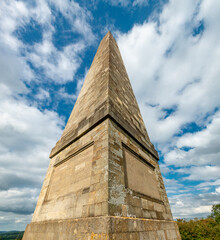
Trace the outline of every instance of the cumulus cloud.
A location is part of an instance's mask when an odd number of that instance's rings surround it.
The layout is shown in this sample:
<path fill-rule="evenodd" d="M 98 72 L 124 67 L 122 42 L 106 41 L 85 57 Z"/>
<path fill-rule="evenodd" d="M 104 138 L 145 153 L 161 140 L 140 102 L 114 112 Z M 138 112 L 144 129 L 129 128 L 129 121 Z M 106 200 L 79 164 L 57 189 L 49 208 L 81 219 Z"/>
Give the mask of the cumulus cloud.
<path fill-rule="evenodd" d="M 198 217 L 198 218 L 205 217 L 209 215 L 211 211 L 212 205 L 220 203 L 219 202 L 220 194 L 218 190 L 216 191 L 207 193 L 193 194 L 189 193 L 183 194 L 176 194 L 172 196 L 168 197 L 172 208 L 173 215 L 177 218 L 184 218 L 188 219 Z"/>
<path fill-rule="evenodd" d="M 52 81 L 54 81 L 61 84 L 69 81 L 73 81 L 75 73 L 80 65 L 81 60 L 78 54 L 86 47 L 83 42 L 69 45 L 65 47 L 61 51 L 55 48 L 50 39 L 44 39 L 42 43 L 35 43 L 34 49 L 31 53 L 27 53 L 27 59 L 38 69 L 40 69 L 43 74 Z"/>
<path fill-rule="evenodd" d="M 1 212 L 9 212 L 19 214 L 31 214 L 33 211 L 35 207 L 37 198 L 38 190 L 34 189 L 24 189 L 22 190 L 15 190 L 1 191 L 0 194 L 1 198 L 0 209 Z M 32 197 L 32 199 L 30 199 L 30 193 L 32 193 L 31 195 L 36 197 Z"/>
<path fill-rule="evenodd" d="M 219 91 L 220 87 L 220 71 L 219 67 L 220 57 L 220 47 L 218 26 L 220 19 L 218 12 L 220 5 L 219 1 L 200 0 L 196 1 L 187 0 L 183 1 L 170 0 L 163 8 L 161 13 L 152 15 L 148 22 L 135 26 L 127 33 L 118 33 L 118 43 L 136 96 L 151 139 L 163 156 L 162 171 L 165 176 L 175 176 L 176 180 L 166 180 L 165 184 L 171 197 L 171 203 L 175 217 L 194 216 L 203 216 L 210 210 L 210 206 L 216 201 L 218 194 L 209 188 L 219 182 L 220 136 L 220 124 L 219 117 L 220 97 Z M 207 189 L 213 192 L 201 195 L 195 194 L 195 186 L 189 181 L 199 181 L 198 187 L 201 191 Z M 176 192 L 187 191 L 186 195 L 171 195 Z M 199 199 L 190 206 L 198 195 Z M 200 208 L 199 200 L 203 201 Z M 210 181 L 206 186 L 205 181 Z M 186 184 L 186 188 L 180 188 Z M 211 201 L 205 201 L 206 197 Z M 186 208 L 188 212 L 184 213 Z"/>
<path fill-rule="evenodd" d="M 205 187 L 216 186 L 220 186 L 220 179 L 213 181 L 207 181 L 202 183 L 197 186 L 201 188 Z"/>
<path fill-rule="evenodd" d="M 190 176 L 184 177 L 184 179 L 189 180 L 212 180 L 218 178 L 219 178 L 220 167 L 214 166 L 201 166 L 197 167 L 192 167 L 188 169 L 181 168 L 181 169 L 177 171 L 177 172 L 189 175 Z"/>
<path fill-rule="evenodd" d="M 148 5 L 149 1 L 150 0 L 133 0 L 135 1 L 127 0 L 109 0 L 111 1 L 107 1 L 105 2 L 109 3 L 114 6 L 124 7 L 133 6 L 133 7 L 136 6 L 144 6 Z"/>
<path fill-rule="evenodd" d="M 35 188 L 36 187 L 31 187 L 27 187 L 14 189 L 5 190 L 1 190 L 0 193 L 1 200 L 0 203 L 0 220 L 1 230 L 17 230 L 21 229 L 21 230 L 25 229 L 26 225 L 31 221 L 32 214 L 35 208 L 37 200 L 39 193 L 39 187 Z M 28 182 L 27 179 L 26 182 Z"/>
<path fill-rule="evenodd" d="M 24 79 L 28 80 L 32 79 L 33 75 L 32 71 L 31 70 L 27 65 L 24 60 L 17 55 L 15 51 L 12 50 L 7 48 L 6 48 L 4 44 L 0 45 L 0 73 L 1 71 L 0 80 L 0 98 L 4 98 L 5 95 L 9 95 L 13 92 L 14 93 L 21 93 L 28 92 L 28 90 L 26 87 L 25 83 L 22 81 L 16 81 L 16 79 Z"/>
<path fill-rule="evenodd" d="M 61 134 L 61 130 L 63 126 L 63 122 L 56 113 L 47 111 L 43 112 L 32 106 L 29 106 L 21 101 L 9 99 L 0 102 L 0 133 L 1 131 L 0 140 L 0 179 L 0 195 L 7 196 L 8 199 L 5 200 L 1 197 L 0 211 L 10 211 L 16 213 L 32 213 L 36 200 L 33 201 L 32 189 L 35 189 L 35 193 L 39 194 L 40 188 L 46 172 L 47 167 L 49 163 L 49 151 L 55 144 L 55 142 Z M 25 190 L 26 197 L 21 196 L 17 193 L 21 193 Z M 12 196 L 16 192 L 16 199 Z M 15 202 L 8 203 L 13 200 Z M 11 210 L 7 208 L 7 206 L 11 208 Z"/>
<path fill-rule="evenodd" d="M 21 215 L 23 214 L 17 214 L 9 212 L 4 212 L 0 211 L 0 220 L 1 230 L 17 230 L 21 229 L 21 230 L 25 229 L 26 225 L 30 223 L 32 214 L 26 215 L 28 214 Z"/>
<path fill-rule="evenodd" d="M 36 93 L 36 98 L 40 100 L 44 100 L 50 98 L 50 94 L 49 91 L 48 91 L 44 89 L 40 88 L 37 94 Z"/>
<path fill-rule="evenodd" d="M 86 47 L 94 42 L 95 38 L 89 23 L 91 16 L 90 12 L 79 6 L 79 4 L 73 1 L 69 2 L 68 0 L 63 1 L 43 0 L 29 3 L 21 1 L 7 1 L 3 0 L 0 5 L 0 42 L 8 47 L 8 49 L 13 49 L 18 56 L 23 56 L 23 63 L 29 68 L 30 63 L 41 72 L 44 78 L 61 84 L 72 80 L 81 62 L 80 54 L 84 51 Z M 57 49 L 53 41 L 53 36 L 56 32 L 55 26 L 56 22 L 56 15 L 53 14 L 61 15 L 71 26 L 71 32 L 83 36 L 74 44 L 68 44 L 61 49 Z M 42 37 L 39 37 L 39 41 L 25 44 L 18 36 L 15 31 L 20 32 L 27 28 L 33 28 L 36 23 Z M 54 12 L 52 13 L 52 7 Z"/>
<path fill-rule="evenodd" d="M 172 165 L 176 167 L 183 167 L 175 171 L 184 175 L 183 179 L 186 180 L 206 181 L 211 180 L 216 180 L 215 184 L 214 183 L 202 184 L 199 186 L 207 186 L 216 185 L 220 178 L 219 172 L 220 172 L 220 147 L 220 116 L 218 111 L 212 118 L 213 118 L 211 122 L 207 125 L 205 129 L 194 133 L 187 133 L 183 135 L 176 140 L 174 149 L 168 152 L 164 156 L 164 160 L 167 166 Z"/>
<path fill-rule="evenodd" d="M 171 179 L 165 178 L 162 180 L 164 180 L 164 184 L 168 187 L 166 187 L 166 191 L 168 194 L 172 194 L 177 192 L 178 191 L 179 193 L 182 192 L 188 191 L 184 189 L 184 185 L 178 182 L 179 181 L 175 179 Z"/>
<path fill-rule="evenodd" d="M 209 3 L 209 15 L 205 9 L 208 1 L 192 1 L 188 0 L 183 2 L 171 1 L 165 6 L 162 12 L 156 20 L 152 20 L 141 25 L 135 25 L 128 34 L 122 34 L 118 36 L 119 46 L 132 83 L 133 88 L 140 103 L 140 107 L 151 137 L 153 141 L 161 144 L 170 140 L 174 135 L 179 133 L 184 124 L 189 123 L 194 121 L 200 124 L 207 113 L 211 112 L 219 105 L 220 97 L 218 90 L 220 86 L 218 81 L 220 73 L 218 66 L 219 60 L 219 55 L 215 53 L 220 47 L 214 26 L 218 25 L 219 17 L 216 12 L 218 1 Z M 205 29 L 196 34 L 196 29 L 203 23 Z"/>
<path fill-rule="evenodd" d="M 148 5 L 149 1 L 150 0 L 136 0 L 133 2 L 133 6 L 140 5 L 138 6 Z"/>
<path fill-rule="evenodd" d="M 3 0 L 0 4 L 0 124 L 0 200 L 0 218 L 1 230 L 20 229 L 24 229 L 26 225 L 30 220 L 36 204 L 44 177 L 49 163 L 49 154 L 51 149 L 60 136 L 64 125 L 63 117 L 59 116 L 56 112 L 44 108 L 40 109 L 38 103 L 46 101 L 50 102 L 52 97 L 48 88 L 44 88 L 45 82 L 57 84 L 57 85 L 72 81 L 81 62 L 80 55 L 88 45 L 92 44 L 95 38 L 89 23 L 90 17 L 90 13 L 73 1 L 55 1 L 49 0 L 29 1 L 7 1 Z M 53 36 L 56 32 L 55 26 L 56 20 L 56 14 L 61 16 L 69 22 L 72 32 L 80 35 L 78 42 L 68 43 L 58 49 L 53 40 Z M 33 28 L 39 29 L 39 35 L 37 40 L 27 41 L 20 34 Z M 80 86 L 81 80 L 75 85 Z M 67 94 L 63 90 L 62 94 Z"/>
<path fill-rule="evenodd" d="M 218 112 L 212 116 L 212 120 L 203 130 L 193 133 L 187 133 L 177 138 L 175 142 L 175 148 L 171 151 L 165 154 L 165 162 L 169 165 L 182 166 L 195 165 L 203 165 L 207 164 L 216 165 L 220 165 L 219 158 L 220 160 L 220 147 L 219 149 L 220 143 L 220 112 Z M 186 148 L 191 148 L 187 151 L 183 150 Z"/>

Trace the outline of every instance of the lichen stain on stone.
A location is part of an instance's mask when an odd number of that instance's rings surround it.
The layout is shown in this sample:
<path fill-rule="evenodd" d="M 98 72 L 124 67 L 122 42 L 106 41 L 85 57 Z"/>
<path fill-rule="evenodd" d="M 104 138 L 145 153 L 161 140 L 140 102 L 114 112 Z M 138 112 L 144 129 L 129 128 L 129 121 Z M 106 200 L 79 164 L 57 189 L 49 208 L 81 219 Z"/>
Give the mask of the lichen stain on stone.
<path fill-rule="evenodd" d="M 134 218 L 136 218 L 136 215 L 131 214 L 127 214 L 127 217 Z"/>
<path fill-rule="evenodd" d="M 109 164 L 110 163 L 116 167 L 120 172 L 122 169 L 121 165 L 115 162 L 116 161 L 109 160 Z"/>
<path fill-rule="evenodd" d="M 93 232 L 92 232 L 90 237 L 89 240 L 99 240 L 97 239 L 103 240 L 107 240 L 108 239 L 108 235 L 104 233 L 98 234 L 97 234 Z"/>
<path fill-rule="evenodd" d="M 112 196 L 110 200 L 109 199 L 109 203 L 116 205 L 120 205 L 125 203 L 126 192 L 125 191 L 124 185 L 112 185 L 114 186 L 110 187 L 110 196 Z"/>
<path fill-rule="evenodd" d="M 111 153 L 114 155 L 118 157 L 122 157 L 123 155 L 122 149 L 119 149 L 111 148 Z"/>
<path fill-rule="evenodd" d="M 113 125 L 111 121 L 110 124 L 110 136 L 112 136 L 114 140 L 114 144 L 118 144 L 120 146 L 121 145 L 120 138 L 118 131 L 115 131 Z"/>

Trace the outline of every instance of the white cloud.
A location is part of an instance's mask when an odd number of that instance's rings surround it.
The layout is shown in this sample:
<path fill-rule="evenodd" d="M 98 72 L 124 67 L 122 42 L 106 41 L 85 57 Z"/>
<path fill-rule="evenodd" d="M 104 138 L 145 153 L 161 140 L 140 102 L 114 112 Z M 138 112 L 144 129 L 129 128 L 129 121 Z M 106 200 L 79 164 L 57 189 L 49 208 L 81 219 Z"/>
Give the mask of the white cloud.
<path fill-rule="evenodd" d="M 169 179 L 164 177 L 163 179 L 164 181 L 165 187 L 166 185 L 166 190 L 167 194 L 173 194 L 173 193 L 175 194 L 177 192 L 182 193 L 180 192 L 184 192 L 188 191 L 184 189 L 184 185 L 178 182 L 178 180 L 174 179 Z"/>
<path fill-rule="evenodd" d="M 88 42 L 93 43 L 95 39 L 95 37 L 92 31 L 91 27 L 88 22 L 91 17 L 92 19 L 92 17 L 91 13 L 87 10 L 81 7 L 80 6 L 77 2 L 65 0 L 48 0 L 48 2 L 56 7 L 63 15 L 65 17 L 70 21 L 72 26 L 73 30 L 78 32 L 82 34 Z"/>
<path fill-rule="evenodd" d="M 11 48 L 14 50 L 17 50 L 19 46 L 20 48 L 21 43 L 16 37 L 12 35 L 12 34 L 18 26 L 20 26 L 24 25 L 29 17 L 29 15 L 28 10 L 24 2 L 18 1 L 7 1 L 3 0 L 0 4 L 0 38 L 0 42 L 6 44 Z"/>
<path fill-rule="evenodd" d="M 216 189 L 216 193 L 220 194 L 220 187 L 219 187 L 217 188 Z"/>
<path fill-rule="evenodd" d="M 140 5 L 138 6 L 148 5 L 149 1 L 150 0 L 136 0 L 133 2 L 133 6 Z"/>
<path fill-rule="evenodd" d="M 149 1 L 150 0 L 137 0 L 133 1 L 129 0 L 111 0 L 109 1 L 105 1 L 108 3 L 114 6 L 124 7 L 133 6 L 133 7 L 136 6 L 141 6 L 139 7 L 143 6 L 148 5 Z"/>
<path fill-rule="evenodd" d="M 32 65 L 41 70 L 46 77 L 57 83 L 64 83 L 68 81 L 72 81 L 81 61 L 79 55 L 84 49 L 86 44 L 85 40 L 66 46 L 59 50 L 53 45 L 52 38 L 54 32 L 53 23 L 50 6 L 45 0 L 39 0 L 34 7 L 27 2 L 15 1 L 1 1 L 0 6 L 0 97 L 0 161 L 1 165 L 0 170 L 0 213 L 1 217 L 0 222 L 2 230 L 19 229 L 24 229 L 26 225 L 31 219 L 31 214 L 34 210 L 36 203 L 49 161 L 49 152 L 61 134 L 64 123 L 57 113 L 45 110 L 41 111 L 34 105 L 32 100 L 25 99 L 25 94 L 30 93 L 30 89 L 26 86 L 26 83 L 31 84 L 31 81 L 36 80 L 35 72 L 31 70 L 27 62 L 30 61 Z M 43 41 L 30 46 L 24 43 L 14 34 L 17 29 L 26 27 L 30 22 L 33 19 L 43 26 Z M 38 93 L 34 96 L 37 102 L 45 100 L 51 101 L 49 91 L 39 86 Z M 92 43 L 93 33 L 89 30 L 89 26 L 83 18 L 81 23 L 86 26 L 80 29 L 79 25 L 74 29 L 82 34 L 85 29 Z M 80 16 L 74 15 L 76 21 L 84 13 L 82 8 Z M 70 7 L 69 12 L 64 14 L 72 15 Z M 59 11 L 64 12 L 68 10 L 64 8 Z M 79 5 L 76 11 L 80 11 Z M 38 78 L 38 82 L 44 80 Z"/>
<path fill-rule="evenodd" d="M 18 189 L 20 190 L 15 190 L 1 191 L 0 194 L 1 200 L 0 207 L 0 211 L 3 212 L 12 212 L 18 214 L 30 214 L 33 212 L 33 208 L 35 207 L 36 202 L 39 192 L 39 190 L 37 189 L 21 189 L 23 190 Z M 30 192 L 33 197 L 30 200 Z"/>
<path fill-rule="evenodd" d="M 64 47 L 62 51 L 56 49 L 50 40 L 46 39 L 41 43 L 35 44 L 34 49 L 31 53 L 27 53 L 27 59 L 32 62 L 35 67 L 41 69 L 42 73 L 43 73 L 51 80 L 61 84 L 69 81 L 73 81 L 75 73 L 80 65 L 81 61 L 80 57 L 78 55 L 83 49 L 84 51 L 85 45 L 81 42 L 82 43 L 72 44 Z"/>
<path fill-rule="evenodd" d="M 210 7 L 210 14 L 205 14 L 202 9 L 206 1 L 199 5 L 199 1 L 191 1 L 190 0 L 181 2 L 175 1 L 170 1 L 164 8 L 158 20 L 159 24 L 153 20 L 142 25 L 135 25 L 128 34 L 122 34 L 118 36 L 118 43 L 136 95 L 140 103 L 140 107 L 152 140 L 155 142 L 163 144 L 170 140 L 174 134 L 178 133 L 184 124 L 194 121 L 200 123 L 207 113 L 212 112 L 219 104 L 220 100 L 220 96 L 218 92 L 220 71 L 218 66 L 220 61 L 218 51 L 220 51 L 220 44 L 216 32 L 216 28 L 209 27 L 212 24 L 216 24 L 220 21 L 219 16 L 213 19 L 211 15 L 216 9 L 219 1 L 213 1 Z M 205 28 L 204 32 L 199 35 L 193 36 L 193 29 L 197 27 L 202 19 L 204 22 Z M 164 109 L 173 109 L 175 105 L 175 111 L 164 120 L 165 113 Z"/>
<path fill-rule="evenodd" d="M 220 140 L 219 141 L 220 133 L 220 111 L 218 111 L 211 117 L 213 118 L 212 122 L 208 124 L 204 130 L 194 133 L 188 133 L 183 136 L 180 138 L 178 140 L 176 144 L 178 148 L 185 147 L 193 147 L 202 148 L 213 149 L 213 146 L 217 151 L 219 150 Z"/>
<path fill-rule="evenodd" d="M 33 74 L 29 67 L 26 65 L 25 61 L 16 54 L 16 52 L 7 48 L 4 45 L 0 45 L 0 74 L 1 72 L 0 79 L 0 85 L 1 85 L 0 89 L 1 95 L 0 93 L 0 98 L 2 98 L 6 95 L 11 93 L 9 92 L 12 91 L 16 93 L 26 92 L 28 91 L 23 81 L 19 80 L 20 81 L 16 81 L 16 79 L 30 80 L 33 76 Z"/>
<path fill-rule="evenodd" d="M 219 27 L 220 17 L 219 13 L 220 2 L 216 0 L 212 1 L 207 0 L 195 1 L 188 0 L 184 1 L 170 0 L 163 8 L 161 13 L 153 16 L 146 22 L 141 25 L 135 25 L 128 33 L 118 34 L 118 43 L 136 96 L 151 139 L 164 157 L 164 162 L 161 166 L 164 174 L 177 180 L 170 179 L 165 181 L 171 203 L 172 209 L 175 217 L 205 217 L 210 213 L 211 205 L 219 201 L 218 187 L 214 193 L 212 188 L 219 184 L 220 134 L 220 96 L 219 92 L 220 86 L 220 71 L 219 67 L 220 57 Z M 196 127 L 193 131 L 186 127 L 193 123 Z M 192 181 L 199 181 L 198 186 L 193 185 Z M 203 194 L 195 193 L 196 188 Z M 192 133 L 187 133 L 188 129 Z M 211 193 L 206 193 L 209 189 Z"/>
<path fill-rule="evenodd" d="M 49 162 L 49 155 L 50 149 L 54 146 L 62 131 L 63 122 L 56 113 L 49 111 L 39 111 L 36 107 L 28 105 L 26 102 L 21 99 L 14 99 L 12 95 L 9 95 L 4 97 L 0 102 L 0 172 L 0 210 L 6 218 L 0 226 L 7 230 L 14 226 L 14 229 L 22 228 L 22 230 L 30 219 L 30 215 L 34 210 L 40 190 Z M 19 217 L 18 215 L 23 215 Z"/>
<path fill-rule="evenodd" d="M 32 215 L 31 214 L 27 215 L 28 214 L 21 215 L 23 214 L 18 214 L 7 212 L 1 212 L 0 210 L 0 221 L 1 229 L 4 230 L 12 230 L 10 229 L 16 230 L 20 230 L 18 229 L 24 230 L 27 224 L 29 224 L 31 220 Z"/>
<path fill-rule="evenodd" d="M 200 188 L 202 188 L 214 186 L 218 186 L 219 185 L 220 187 L 220 179 L 213 181 L 207 181 L 202 183 L 197 186 Z"/>
<path fill-rule="evenodd" d="M 72 104 L 76 101 L 80 91 L 84 82 L 84 80 L 88 72 L 87 70 L 86 70 L 83 78 L 77 79 L 77 83 L 76 88 L 73 94 L 68 93 L 64 87 L 62 87 L 59 89 L 57 93 L 57 97 L 61 100 L 69 103 Z"/>
<path fill-rule="evenodd" d="M 60 136 L 64 125 L 62 118 L 56 112 L 45 110 L 39 110 L 37 104 L 33 105 L 33 101 L 27 98 L 25 94 L 30 94 L 31 89 L 27 85 L 31 85 L 35 80 L 35 84 L 39 84 L 37 92 L 33 97 L 39 102 L 45 100 L 51 101 L 49 90 L 42 88 L 42 83 L 48 78 L 56 83 L 61 84 L 72 80 L 81 62 L 80 55 L 84 50 L 86 46 L 94 41 L 94 36 L 88 22 L 87 12 L 78 5 L 73 2 L 68 6 L 63 6 L 69 1 L 56 2 L 42 0 L 36 1 L 35 5 L 25 1 L 7 1 L 3 0 L 0 4 L 0 98 L 0 193 L 0 222 L 2 230 L 24 228 L 30 219 L 35 207 L 36 203 L 49 161 L 49 154 L 51 149 Z M 51 12 L 51 4 L 54 4 L 64 17 L 68 18 L 72 26 L 72 31 L 81 34 L 80 40 L 76 43 L 65 46 L 61 49 L 57 49 L 52 41 L 52 37 L 55 30 L 53 26 L 55 20 Z M 21 41 L 15 33 L 19 29 L 26 29 L 27 25 L 30 25 L 32 19 L 42 26 L 43 40 L 31 45 Z M 37 78 L 37 74 L 29 67 L 28 60 L 35 67 L 41 70 L 45 76 L 43 79 Z M 90 40 L 85 38 L 90 36 Z M 80 85 L 81 81 L 77 84 Z"/>
<path fill-rule="evenodd" d="M 214 180 L 218 178 L 219 178 L 220 174 L 220 167 L 216 166 L 197 166 L 199 167 L 182 168 L 176 171 L 183 174 L 188 174 L 189 176 L 183 178 L 186 180 L 204 180 L 202 181 L 209 180 Z"/>
<path fill-rule="evenodd" d="M 28 172 L 35 171 L 39 173 L 42 179 L 48 164 L 48 157 L 50 149 L 52 148 L 61 133 L 61 127 L 63 126 L 63 122 L 56 113 L 48 111 L 41 112 L 35 107 L 26 105 L 26 103 L 8 98 L 4 101 L 0 101 L 0 129 L 1 133 L 0 142 L 0 152 L 1 172 L 4 172 L 8 167 L 12 172 L 14 171 L 21 176 L 23 172 Z"/>
<path fill-rule="evenodd" d="M 212 205 L 217 204 L 219 203 L 219 199 L 220 195 L 218 191 L 216 191 L 212 193 L 192 194 L 188 193 L 184 194 L 180 194 L 176 193 L 175 195 L 169 197 L 169 200 L 171 205 L 172 211 L 174 218 L 184 218 L 188 219 L 197 217 L 199 218 L 203 217 L 207 217 L 210 213 L 211 211 Z"/>
<path fill-rule="evenodd" d="M 220 166 L 220 147 L 219 149 L 220 143 L 220 112 L 216 112 L 216 114 L 212 116 L 213 120 L 207 125 L 205 129 L 194 133 L 188 133 L 181 136 L 176 139 L 175 144 L 175 148 L 171 151 L 165 154 L 164 158 L 167 165 L 184 166 L 189 166 L 193 165 L 195 166 L 202 165 L 203 170 L 206 165 L 212 165 Z M 190 147 L 191 149 L 187 151 L 182 150 L 186 147 Z M 202 179 L 205 173 L 201 172 L 201 177 Z M 207 166 L 206 170 L 210 168 Z M 200 174 L 198 170 L 197 175 Z M 194 179 L 195 177 L 190 176 Z M 197 172 L 195 170 L 194 174 Z M 215 175 L 210 175 L 213 176 Z"/>
<path fill-rule="evenodd" d="M 58 92 L 58 97 L 59 95 L 60 99 L 70 102 L 72 102 L 76 100 L 77 99 L 77 95 L 75 94 L 70 94 L 67 92 L 66 91 L 64 88 L 60 88 Z"/>
<path fill-rule="evenodd" d="M 15 50 L 18 56 L 22 55 L 24 64 L 28 66 L 27 61 L 33 64 L 33 66 L 37 68 L 48 78 L 53 81 L 60 84 L 73 80 L 75 74 L 81 62 L 80 54 L 85 50 L 86 46 L 90 45 L 94 43 L 95 37 L 90 26 L 89 21 L 91 18 L 90 12 L 79 6 L 79 4 L 73 1 L 69 2 L 68 0 L 63 1 L 43 0 L 37 1 L 33 4 L 21 1 L 10 1 L 10 2 L 3 0 L 0 5 L 0 43 L 7 47 L 10 50 Z M 54 27 L 56 21 L 55 10 L 52 16 L 52 7 L 66 19 L 70 24 L 72 32 L 80 34 L 81 38 L 74 44 L 70 44 L 60 49 L 56 48 L 53 42 L 53 36 L 56 31 Z M 32 20 L 36 21 L 42 28 L 43 40 L 34 44 L 34 46 L 25 44 L 19 39 L 15 33 L 16 30 L 24 29 L 32 24 Z"/>
<path fill-rule="evenodd" d="M 37 94 L 36 93 L 36 98 L 40 100 L 50 99 L 48 98 L 50 98 L 50 94 L 47 90 L 40 88 Z"/>
<path fill-rule="evenodd" d="M 148 130 L 151 138 L 164 153 L 170 151 L 170 147 L 177 145 L 177 148 L 170 152 L 166 155 L 166 163 L 178 166 L 190 164 L 207 163 L 207 161 L 216 163 L 219 158 L 219 153 L 218 149 L 219 143 L 218 139 L 219 117 L 217 112 L 213 117 L 212 124 L 208 129 L 195 134 L 190 134 L 182 135 L 181 128 L 189 123 L 194 122 L 201 126 L 206 126 L 207 122 L 204 119 L 207 115 L 212 113 L 219 105 L 220 101 L 220 97 L 218 89 L 220 89 L 220 71 L 218 66 L 220 61 L 220 56 L 217 51 L 220 51 L 220 45 L 216 31 L 212 26 L 217 24 L 220 20 L 216 13 L 216 7 L 220 2 L 214 0 L 211 4 L 206 1 L 189 1 L 180 2 L 172 0 L 164 8 L 158 20 L 159 24 L 153 20 L 142 25 L 135 25 L 128 34 L 122 34 L 118 36 L 118 43 L 136 95 Z M 197 27 L 201 20 L 204 22 L 204 30 L 201 34 L 194 36 L 193 29 Z M 187 152 L 180 149 L 183 145 L 190 147 L 196 147 L 196 143 L 198 147 Z M 209 14 L 204 9 L 206 4 L 209 4 Z M 182 137 L 174 137 L 175 134 L 180 134 Z M 207 150 L 211 152 L 207 159 Z M 201 158 L 204 150 L 203 161 Z M 215 18 L 211 17 L 214 12 Z"/>

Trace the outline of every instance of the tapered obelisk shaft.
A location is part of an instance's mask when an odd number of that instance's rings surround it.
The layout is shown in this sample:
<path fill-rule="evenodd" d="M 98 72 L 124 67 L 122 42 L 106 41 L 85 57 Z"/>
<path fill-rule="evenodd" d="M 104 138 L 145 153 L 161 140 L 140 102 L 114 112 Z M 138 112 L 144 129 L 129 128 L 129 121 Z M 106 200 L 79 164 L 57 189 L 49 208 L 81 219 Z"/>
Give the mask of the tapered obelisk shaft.
<path fill-rule="evenodd" d="M 51 160 L 31 223 L 27 226 L 23 240 L 35 240 L 39 239 L 48 240 L 78 240 L 101 239 L 105 240 L 118 239 L 130 239 L 137 240 L 152 239 L 177 240 L 181 239 L 177 225 L 173 220 L 166 192 L 158 163 L 158 154 L 150 140 L 135 97 L 117 44 L 111 33 L 109 31 L 101 42 L 63 133 L 60 139 L 52 150 L 50 156 Z"/>

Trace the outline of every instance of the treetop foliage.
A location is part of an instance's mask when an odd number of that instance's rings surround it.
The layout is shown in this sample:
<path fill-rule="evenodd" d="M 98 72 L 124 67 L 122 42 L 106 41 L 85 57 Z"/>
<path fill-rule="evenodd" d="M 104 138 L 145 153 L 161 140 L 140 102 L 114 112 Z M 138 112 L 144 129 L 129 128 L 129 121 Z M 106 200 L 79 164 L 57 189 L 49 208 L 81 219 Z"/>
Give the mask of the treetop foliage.
<path fill-rule="evenodd" d="M 187 221 L 183 219 L 177 219 L 177 223 L 179 228 L 182 240 L 220 240 L 220 204 L 218 204 L 212 206 L 212 210 L 211 215 L 207 216 L 209 217 L 205 219 L 196 219 Z"/>

